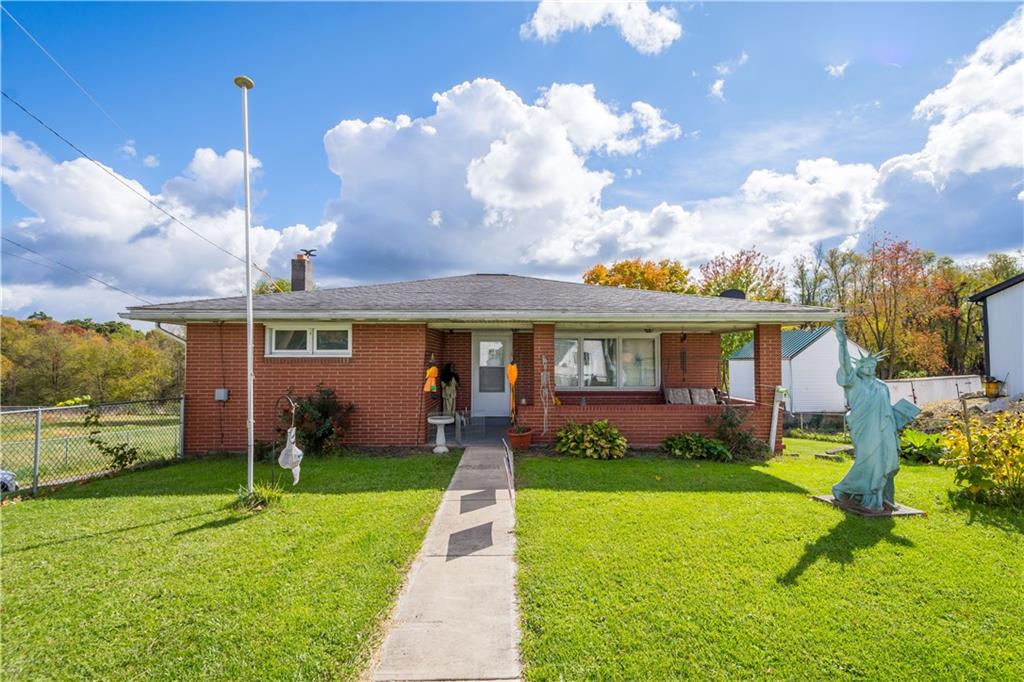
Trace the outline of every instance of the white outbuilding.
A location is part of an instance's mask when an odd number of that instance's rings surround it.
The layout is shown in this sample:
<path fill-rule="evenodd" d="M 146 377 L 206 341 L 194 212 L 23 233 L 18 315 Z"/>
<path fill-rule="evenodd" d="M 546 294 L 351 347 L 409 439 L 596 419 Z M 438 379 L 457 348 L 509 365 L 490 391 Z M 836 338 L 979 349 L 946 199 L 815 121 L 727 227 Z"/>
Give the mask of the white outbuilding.
<path fill-rule="evenodd" d="M 1014 396 L 1024 393 L 1024 272 L 971 296 L 969 300 L 981 304 L 983 312 L 985 370 L 989 376 L 1004 383 L 1006 395 Z"/>
<path fill-rule="evenodd" d="M 781 333 L 782 367 L 782 384 L 789 392 L 786 409 L 790 413 L 842 413 L 846 411 L 845 396 L 842 388 L 836 382 L 836 374 L 839 367 L 838 352 L 838 341 L 833 326 L 824 326 L 819 328 L 786 330 Z M 729 394 L 735 397 L 752 400 L 754 396 L 754 374 L 753 341 L 733 353 L 729 360 Z M 853 341 L 848 341 L 848 348 L 852 359 L 868 352 Z"/>

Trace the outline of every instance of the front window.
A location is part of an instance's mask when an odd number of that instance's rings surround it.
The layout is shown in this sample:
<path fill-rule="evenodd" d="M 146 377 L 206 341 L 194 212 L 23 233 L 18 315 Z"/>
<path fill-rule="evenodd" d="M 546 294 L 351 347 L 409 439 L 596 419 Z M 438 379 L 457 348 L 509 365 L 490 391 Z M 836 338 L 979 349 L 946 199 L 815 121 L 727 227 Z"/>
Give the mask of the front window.
<path fill-rule="evenodd" d="M 657 337 L 652 335 L 635 336 L 586 334 L 576 337 L 562 336 L 555 338 L 555 387 L 563 389 L 585 388 L 606 389 L 653 389 L 658 386 L 659 376 Z"/>
<path fill-rule="evenodd" d="M 276 325 L 268 325 L 266 329 L 265 354 L 269 356 L 283 356 L 287 357 L 306 356 L 322 356 L 351 357 L 351 326 L 346 324 L 324 323 L 308 326 L 291 323 Z"/>

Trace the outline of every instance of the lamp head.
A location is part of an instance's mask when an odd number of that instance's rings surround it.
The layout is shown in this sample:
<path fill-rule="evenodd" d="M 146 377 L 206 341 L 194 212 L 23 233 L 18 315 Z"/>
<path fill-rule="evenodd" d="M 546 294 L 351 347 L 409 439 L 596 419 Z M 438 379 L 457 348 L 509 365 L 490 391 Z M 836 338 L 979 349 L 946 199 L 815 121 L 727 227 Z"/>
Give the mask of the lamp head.
<path fill-rule="evenodd" d="M 239 87 L 247 90 L 254 88 L 254 81 L 250 78 L 244 75 L 239 75 L 234 78 L 234 83 Z"/>

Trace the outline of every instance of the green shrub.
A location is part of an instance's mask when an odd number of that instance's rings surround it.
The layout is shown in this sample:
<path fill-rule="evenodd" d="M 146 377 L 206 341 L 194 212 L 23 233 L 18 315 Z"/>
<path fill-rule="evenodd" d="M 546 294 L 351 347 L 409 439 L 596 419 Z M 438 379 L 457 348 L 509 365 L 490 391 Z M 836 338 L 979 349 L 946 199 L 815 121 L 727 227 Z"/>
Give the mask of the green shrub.
<path fill-rule="evenodd" d="M 351 414 L 354 408 L 351 404 L 342 403 L 333 389 L 326 387 L 321 383 L 311 395 L 295 399 L 296 405 L 295 415 L 296 439 L 300 448 L 306 455 L 321 455 L 340 448 L 342 438 L 350 426 Z M 278 430 L 283 434 L 291 422 L 291 414 L 285 411 L 281 418 L 282 427 Z"/>
<path fill-rule="evenodd" d="M 662 449 L 672 457 L 680 459 L 705 459 L 724 462 L 732 461 L 732 454 L 722 441 L 705 437 L 695 433 L 680 433 L 668 437 L 662 441 Z"/>
<path fill-rule="evenodd" d="M 745 415 L 731 407 L 727 407 L 718 417 L 708 417 L 707 422 L 714 427 L 716 438 L 725 445 L 735 459 L 740 460 L 763 460 L 769 455 L 767 443 L 755 437 L 750 430 L 743 428 Z"/>
<path fill-rule="evenodd" d="M 938 463 L 945 453 L 941 434 L 929 434 L 913 429 L 908 428 L 903 431 L 900 437 L 900 456 L 912 462 L 931 463 Z"/>
<path fill-rule="evenodd" d="M 844 444 L 852 444 L 852 439 L 848 433 L 827 433 L 796 428 L 792 428 L 785 431 L 786 437 L 805 439 Z"/>
<path fill-rule="evenodd" d="M 556 451 L 562 454 L 578 457 L 587 457 L 597 459 L 615 459 L 624 457 L 628 444 L 626 439 L 616 427 L 606 420 L 600 420 L 585 425 L 570 423 L 561 428 L 556 435 L 555 446 Z"/>
<path fill-rule="evenodd" d="M 941 460 L 942 464 L 954 468 L 956 484 L 963 486 L 966 495 L 980 502 L 991 504 L 1003 504 L 1015 507 L 1024 507 L 1024 413 L 1011 414 L 1001 413 L 996 415 L 991 424 L 985 424 L 975 417 L 966 422 L 955 420 L 942 436 L 942 442 L 948 450 L 948 457 Z"/>

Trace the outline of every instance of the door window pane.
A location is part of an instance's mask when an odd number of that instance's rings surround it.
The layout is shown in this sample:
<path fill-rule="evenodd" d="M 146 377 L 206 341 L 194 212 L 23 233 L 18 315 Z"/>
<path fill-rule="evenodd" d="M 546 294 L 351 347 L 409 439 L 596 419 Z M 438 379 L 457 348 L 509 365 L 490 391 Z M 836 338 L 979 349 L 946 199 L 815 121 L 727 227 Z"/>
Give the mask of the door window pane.
<path fill-rule="evenodd" d="M 318 351 L 345 351 L 349 349 L 348 330 L 317 330 L 316 347 Z"/>
<path fill-rule="evenodd" d="M 578 343 L 576 339 L 555 339 L 555 387 L 579 387 L 578 353 Z"/>
<path fill-rule="evenodd" d="M 583 386 L 590 386 L 613 387 L 617 385 L 616 376 L 616 341 L 613 337 L 603 339 L 583 339 Z"/>
<path fill-rule="evenodd" d="M 277 351 L 304 351 L 308 349 L 308 337 L 307 330 L 303 329 L 295 330 L 285 330 L 279 329 L 274 331 L 274 349 Z"/>
<path fill-rule="evenodd" d="M 655 366 L 655 339 L 622 339 L 621 369 L 624 387 L 654 387 L 656 375 Z"/>
<path fill-rule="evenodd" d="M 501 393 L 505 392 L 506 371 L 505 366 L 505 342 L 497 340 L 479 341 L 478 352 L 478 391 L 482 393 Z"/>

